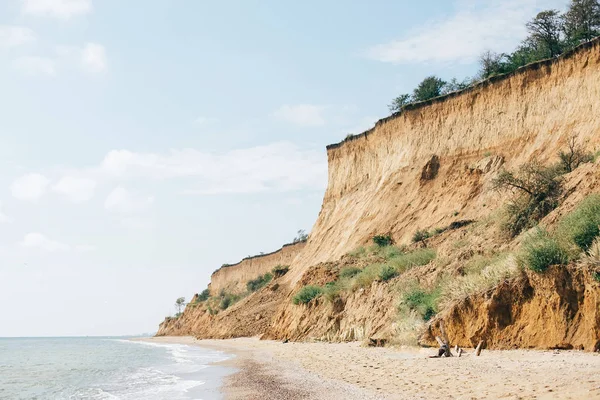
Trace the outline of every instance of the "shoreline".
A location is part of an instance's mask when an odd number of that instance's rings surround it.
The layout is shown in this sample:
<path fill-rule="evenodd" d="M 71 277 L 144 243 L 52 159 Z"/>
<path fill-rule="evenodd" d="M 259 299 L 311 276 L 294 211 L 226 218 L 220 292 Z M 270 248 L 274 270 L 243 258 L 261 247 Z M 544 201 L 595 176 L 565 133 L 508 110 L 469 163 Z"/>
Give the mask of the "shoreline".
<path fill-rule="evenodd" d="M 159 343 L 176 343 L 203 347 L 236 355 L 231 359 L 215 364 L 233 368 L 237 371 L 223 379 L 222 392 L 226 400 L 315 399 L 487 399 L 600 399 L 600 355 L 578 351 L 552 351 L 526 350 L 484 351 L 480 357 L 475 357 L 469 349 L 462 358 L 436 359 L 427 358 L 435 353 L 435 349 L 409 348 L 364 348 L 358 343 L 285 343 L 247 338 L 223 340 L 197 340 L 191 337 L 155 337 L 141 340 Z"/>

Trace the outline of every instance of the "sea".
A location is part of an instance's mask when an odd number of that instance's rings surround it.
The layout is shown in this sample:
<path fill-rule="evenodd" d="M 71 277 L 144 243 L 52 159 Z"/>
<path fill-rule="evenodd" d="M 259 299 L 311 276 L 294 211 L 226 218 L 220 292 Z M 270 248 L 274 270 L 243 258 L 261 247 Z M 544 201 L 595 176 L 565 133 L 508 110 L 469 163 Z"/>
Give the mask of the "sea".
<path fill-rule="evenodd" d="M 0 338 L 0 399 L 5 400 L 76 400 L 80 399 L 101 400 L 217 400 L 222 398 L 219 388 L 224 377 L 234 371 L 227 368 L 210 364 L 233 357 L 221 352 L 194 346 L 133 341 L 123 338 L 89 338 Z"/>

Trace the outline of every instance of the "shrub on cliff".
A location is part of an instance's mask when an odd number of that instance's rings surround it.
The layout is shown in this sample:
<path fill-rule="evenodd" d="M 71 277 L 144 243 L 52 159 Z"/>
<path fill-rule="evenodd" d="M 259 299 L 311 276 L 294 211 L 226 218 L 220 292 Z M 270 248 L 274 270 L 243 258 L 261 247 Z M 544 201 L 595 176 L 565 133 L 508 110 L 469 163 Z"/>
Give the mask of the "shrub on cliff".
<path fill-rule="evenodd" d="M 425 240 L 429 238 L 431 235 L 428 231 L 424 230 L 417 230 L 414 234 L 412 240 L 414 243 L 418 243 L 420 242 L 425 243 Z"/>
<path fill-rule="evenodd" d="M 505 228 L 512 237 L 517 236 L 520 232 L 533 226 L 550 212 L 558 206 L 560 196 L 562 192 L 562 181 L 560 168 L 552 167 L 546 167 L 534 161 L 523 165 L 517 172 L 503 171 L 493 180 L 493 185 L 496 190 L 505 190 L 512 191 L 515 195 L 507 206 L 508 218 L 505 224 Z"/>
<path fill-rule="evenodd" d="M 293 304 L 297 305 L 302 304 L 306 304 L 310 302 L 314 299 L 318 297 L 323 293 L 323 289 L 320 287 L 312 285 L 308 285 L 300 289 L 293 298 Z"/>
<path fill-rule="evenodd" d="M 569 262 L 569 258 L 565 250 L 561 247 L 559 243 L 545 231 L 539 230 L 525 241 L 523 248 L 522 260 L 527 267 L 533 271 L 541 273 L 546 271 L 551 265 L 563 265 Z"/>
<path fill-rule="evenodd" d="M 198 302 L 202 302 L 206 301 L 210 297 L 210 293 L 208 288 L 206 289 L 204 289 L 197 297 L 196 301 Z"/>
<path fill-rule="evenodd" d="M 431 290 L 427 290 L 415 283 L 411 286 L 407 287 L 403 292 L 399 309 L 403 314 L 407 314 L 411 312 L 416 312 L 423 320 L 428 321 L 437 313 L 440 294 L 439 289 Z"/>
<path fill-rule="evenodd" d="M 273 276 L 271 273 L 267 273 L 247 282 L 247 288 L 248 292 L 254 292 L 260 289 L 265 286 L 272 280 Z"/>
<path fill-rule="evenodd" d="M 272 270 L 273 275 L 277 278 L 285 275 L 289 270 L 289 266 L 277 265 L 279 266 L 274 267 Z"/>
<path fill-rule="evenodd" d="M 567 139 L 567 150 L 559 152 L 560 166 L 566 173 L 569 173 L 585 163 L 594 162 L 594 154 L 585 150 L 582 144 L 578 141 L 577 136 L 573 135 Z"/>
<path fill-rule="evenodd" d="M 577 250 L 571 255 L 575 257 L 579 254 L 579 249 L 587 252 L 594 241 L 600 234 L 600 195 L 595 194 L 587 197 L 581 202 L 575 210 L 563 218 L 560 223 L 557 232 L 558 237 L 564 242 L 577 245 Z"/>
<path fill-rule="evenodd" d="M 361 269 L 356 267 L 344 267 L 346 268 L 342 268 L 339 275 L 340 279 L 348 279 L 352 278 L 361 272 Z"/>
<path fill-rule="evenodd" d="M 379 274 L 379 279 L 384 282 L 388 281 L 398 276 L 399 274 L 398 270 L 392 266 L 387 265 L 389 266 L 383 266 L 380 271 Z"/>
<path fill-rule="evenodd" d="M 240 300 L 241 296 L 229 293 L 224 293 L 221 297 L 220 304 L 219 302 L 219 307 L 221 310 L 225 310 L 235 303 Z"/>
<path fill-rule="evenodd" d="M 378 235 L 373 237 L 373 241 L 377 246 L 381 247 L 385 247 L 390 246 L 393 244 L 393 240 L 391 236 L 389 235 Z"/>
<path fill-rule="evenodd" d="M 357 274 L 352 280 L 350 286 L 351 290 L 356 290 L 362 288 L 367 288 L 371 286 L 373 282 L 379 278 L 380 272 L 384 265 L 380 264 L 371 264 L 366 267 Z"/>

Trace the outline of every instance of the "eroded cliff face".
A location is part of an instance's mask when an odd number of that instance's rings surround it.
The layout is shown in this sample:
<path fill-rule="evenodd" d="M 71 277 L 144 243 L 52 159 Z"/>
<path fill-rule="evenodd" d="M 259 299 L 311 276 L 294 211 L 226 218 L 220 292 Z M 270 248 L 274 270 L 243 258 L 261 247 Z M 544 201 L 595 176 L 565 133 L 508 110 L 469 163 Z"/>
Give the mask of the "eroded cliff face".
<path fill-rule="evenodd" d="M 247 258 L 236 264 L 223 266 L 214 272 L 211 277 L 210 289 L 211 293 L 219 293 L 222 289 L 234 293 L 244 292 L 248 281 L 272 271 L 275 266 L 289 266 L 297 256 L 301 253 L 307 242 L 298 242 L 296 243 L 284 245 L 281 249 L 271 253 Z"/>
<path fill-rule="evenodd" d="M 483 221 L 506 203 L 508 196 L 491 190 L 491 182 L 501 168 L 514 169 L 535 158 L 542 162 L 555 162 L 557 152 L 564 148 L 568 137 L 576 134 L 588 150 L 600 149 L 600 40 L 596 40 L 559 59 L 528 66 L 509 76 L 491 79 L 465 91 L 409 107 L 398 115 L 379 121 L 371 131 L 328 147 L 329 179 L 321 211 L 307 243 L 284 254 L 246 260 L 236 266 L 223 268 L 212 275 L 211 292 L 215 293 L 222 289 L 242 291 L 248 280 L 269 271 L 277 264 L 291 264 L 290 272 L 216 316 L 201 307 L 189 306 L 181 319 L 162 323 L 160 334 L 192 334 L 207 338 L 263 335 L 275 339 L 359 340 L 369 338 L 392 338 L 397 331 L 397 285 L 408 279 L 428 280 L 443 272 L 458 274 L 467 258 L 493 249 L 499 251 L 514 249 L 520 243 L 507 239 L 485 224 L 475 228 L 467 227 L 444 233 L 428 243 L 437 249 L 439 258 L 451 259 L 448 263 L 420 267 L 388 284 L 379 282 L 331 302 L 321 298 L 305 306 L 291 304 L 293 295 L 305 284 L 324 284 L 336 278 L 330 274 L 345 263 L 344 255 L 371 240 L 374 235 L 389 233 L 398 244 L 408 243 L 416 230 L 444 227 L 458 220 Z M 598 338 L 598 286 L 571 266 L 562 275 L 558 273 L 539 280 L 529 273 L 518 282 L 500 286 L 493 292 L 479 295 L 443 314 L 452 341 L 466 346 L 473 343 L 484 332 L 490 337 L 487 347 L 550 347 L 563 340 L 572 345 L 593 348 Z M 588 194 L 600 191 L 600 175 L 597 162 L 565 177 L 566 195 L 562 205 L 541 223 L 550 225 Z M 503 326 L 498 325 L 498 299 L 514 302 L 502 311 L 510 314 L 510 324 Z M 542 333 L 547 327 L 547 316 L 555 332 L 544 341 Z M 455 242 L 468 242 L 466 249 L 456 249 Z"/>
<path fill-rule="evenodd" d="M 486 174 L 481 167 L 487 153 L 501 158 L 505 168 L 512 169 L 536 157 L 541 161 L 554 160 L 570 135 L 576 135 L 591 148 L 597 148 L 600 141 L 600 41 L 595 41 L 558 60 L 544 62 L 523 68 L 510 76 L 491 79 L 463 92 L 410 107 L 398 115 L 379 121 L 373 129 L 356 137 L 328 147 L 329 178 L 321 212 L 314 226 L 306 249 L 294 262 L 296 281 L 301 275 L 304 267 L 335 259 L 369 240 L 374 235 L 389 232 L 400 243 L 409 241 L 415 230 L 443 225 L 451 220 L 456 211 L 465 219 L 479 219 L 506 200 L 486 189 L 494 174 Z M 435 179 L 422 179 L 424 170 L 433 157 L 437 158 L 438 167 Z"/>
<path fill-rule="evenodd" d="M 538 274 L 527 271 L 520 278 L 505 282 L 488 292 L 468 298 L 452 307 L 433 322 L 421 339 L 422 344 L 435 345 L 435 336 L 440 334 L 439 325 L 442 320 L 447 333 L 453 343 L 463 347 L 475 347 L 481 339 L 488 348 L 505 349 L 517 348 L 570 349 L 575 348 L 590 351 L 598 351 L 600 347 L 600 283 L 593 278 L 589 271 L 573 266 L 555 266 L 544 274 Z"/>

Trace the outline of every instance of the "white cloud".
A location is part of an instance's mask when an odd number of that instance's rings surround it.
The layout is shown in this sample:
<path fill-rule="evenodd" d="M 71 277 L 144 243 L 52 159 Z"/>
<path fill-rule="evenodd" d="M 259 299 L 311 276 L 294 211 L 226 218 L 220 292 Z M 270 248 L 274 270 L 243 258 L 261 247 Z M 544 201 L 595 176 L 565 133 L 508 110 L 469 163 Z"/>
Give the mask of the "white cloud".
<path fill-rule="evenodd" d="M 27 174 L 16 179 L 11 186 L 11 192 L 14 197 L 21 200 L 30 201 L 36 201 L 44 195 L 50 182 L 50 180 L 43 175 L 39 174 Z"/>
<path fill-rule="evenodd" d="M 94 194 L 96 186 L 96 182 L 91 179 L 66 176 L 61 179 L 53 186 L 52 190 L 66 197 L 70 201 L 74 203 L 81 203 L 90 200 Z"/>
<path fill-rule="evenodd" d="M 11 218 L 7 216 L 7 215 L 2 212 L 2 203 L 0 203 L 0 224 L 5 223 L 7 223 L 11 221 Z"/>
<path fill-rule="evenodd" d="M 0 25 L 0 47 L 17 47 L 29 43 L 34 42 L 36 38 L 34 31 L 29 28 L 20 26 L 14 26 Z"/>
<path fill-rule="evenodd" d="M 84 245 L 79 245 L 75 246 L 75 251 L 83 253 L 95 251 L 96 249 L 96 247 L 92 245 L 82 244 Z"/>
<path fill-rule="evenodd" d="M 40 233 L 28 233 L 24 238 L 20 245 L 25 248 L 39 249 L 50 252 L 62 252 L 70 250 L 70 246 L 66 244 L 56 241 L 52 240 L 48 238 L 44 235 Z"/>
<path fill-rule="evenodd" d="M 87 43 L 84 47 L 81 54 L 81 61 L 84 68 L 90 72 L 95 73 L 100 73 L 104 72 L 107 68 L 107 59 L 106 50 L 104 46 L 100 44 L 94 43 Z"/>
<path fill-rule="evenodd" d="M 17 59 L 13 61 L 13 68 L 28 75 L 36 76 L 37 75 L 53 76 L 56 75 L 56 66 L 55 61 L 49 58 L 32 56 L 27 57 L 22 57 Z"/>
<path fill-rule="evenodd" d="M 132 213 L 146 211 L 153 203 L 155 199 L 151 196 L 144 196 L 121 187 L 117 187 L 106 198 L 104 205 L 107 210 L 119 213 Z"/>
<path fill-rule="evenodd" d="M 187 177 L 195 180 L 194 188 L 184 193 L 210 194 L 231 193 L 250 193 L 270 191 L 290 191 L 306 189 L 321 189 L 325 187 L 327 170 L 325 153 L 321 151 L 304 150 L 291 143 L 281 142 L 252 148 L 233 150 L 223 153 L 202 152 L 194 149 L 174 150 L 166 154 L 138 153 L 125 150 L 116 150 L 108 153 L 101 164 L 99 172 L 115 179 L 126 179 L 139 178 L 162 179 Z"/>
<path fill-rule="evenodd" d="M 486 1 L 483 6 L 480 2 L 463 0 L 455 3 L 458 11 L 447 19 L 430 22 L 401 39 L 375 46 L 367 51 L 367 56 L 376 60 L 400 64 L 407 63 L 444 62 L 473 62 L 484 50 L 491 49 L 497 52 L 510 52 L 526 35 L 525 22 L 541 9 L 563 7 L 565 2 L 561 0 L 496 0 Z"/>
<path fill-rule="evenodd" d="M 302 126 L 321 126 L 325 124 L 325 120 L 322 114 L 325 107 L 307 104 L 302 104 L 298 105 L 283 105 L 273 113 L 274 117 L 283 121 Z"/>
<path fill-rule="evenodd" d="M 23 13 L 34 15 L 49 16 L 64 19 L 68 19 L 74 16 L 87 14 L 92 11 L 92 0 L 21 0 Z"/>

